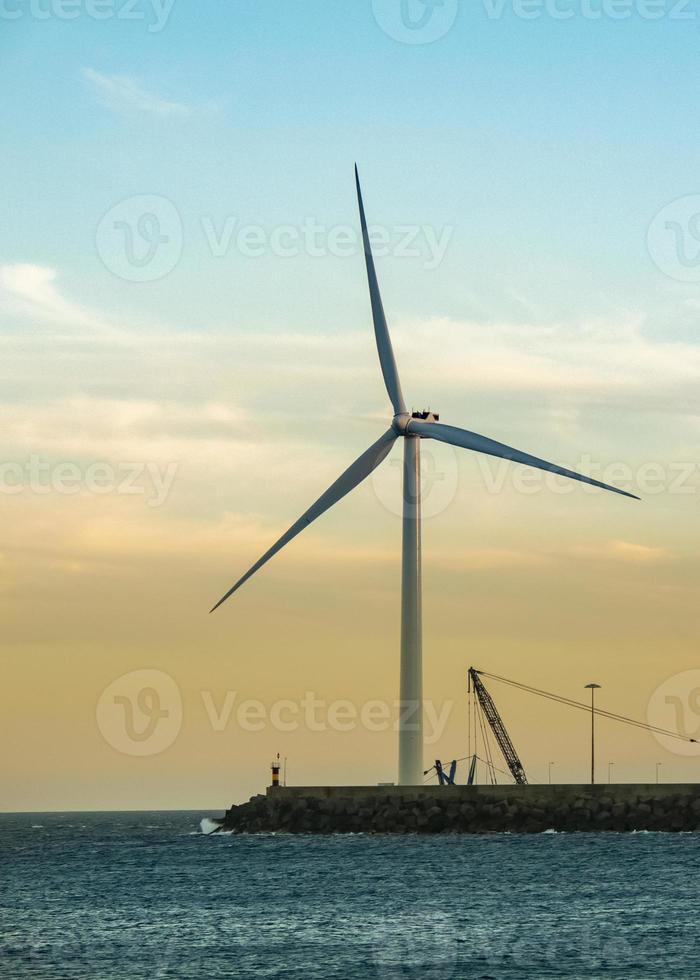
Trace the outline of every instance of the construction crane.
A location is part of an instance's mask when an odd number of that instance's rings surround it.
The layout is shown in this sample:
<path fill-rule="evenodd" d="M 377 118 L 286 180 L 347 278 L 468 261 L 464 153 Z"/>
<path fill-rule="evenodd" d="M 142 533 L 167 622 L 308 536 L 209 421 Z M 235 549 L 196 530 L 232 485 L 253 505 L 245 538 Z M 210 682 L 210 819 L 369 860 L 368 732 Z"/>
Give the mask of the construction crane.
<path fill-rule="evenodd" d="M 470 755 L 464 758 L 453 760 L 449 765 L 449 770 L 438 758 L 432 768 L 424 772 L 424 776 L 431 778 L 437 777 L 439 784 L 445 786 L 455 785 L 457 766 L 459 762 L 469 761 L 467 785 L 472 785 L 476 782 L 477 762 L 485 763 L 491 781 L 495 784 L 497 779 L 496 772 L 505 772 L 494 765 L 489 744 L 487 723 L 502 753 L 509 771 L 516 784 L 526 785 L 528 781 L 522 764 L 496 707 L 480 676 L 482 672 L 470 667 L 468 674 Z M 477 724 L 481 730 L 481 741 L 486 759 L 477 754 L 477 739 L 476 730 Z M 474 751 L 471 755 L 472 735 L 472 720 L 474 725 L 473 741 Z M 474 702 L 472 713 L 472 698 Z"/>
<path fill-rule="evenodd" d="M 468 670 L 468 692 L 473 689 L 485 717 L 488 722 L 508 768 L 516 784 L 525 786 L 528 782 L 523 766 L 492 698 L 479 676 L 480 672 L 473 667 Z"/>
<path fill-rule="evenodd" d="M 437 777 L 440 784 L 447 786 L 456 784 L 456 771 L 458 763 L 469 762 L 467 785 L 473 785 L 476 781 L 478 761 L 485 764 L 490 781 L 495 785 L 497 780 L 496 773 L 509 774 L 494 765 L 491 753 L 489 729 L 496 740 L 510 773 L 516 784 L 527 785 L 528 781 L 524 769 L 499 713 L 481 678 L 486 677 L 524 692 L 537 695 L 548 700 L 611 720 L 684 742 L 698 744 L 700 740 L 683 733 L 666 729 L 597 707 L 593 709 L 591 705 L 472 667 L 468 672 L 468 737 L 469 755 L 452 761 L 448 771 L 440 760 L 436 760 L 434 767 L 424 772 L 424 776 L 431 778 Z M 479 740 L 485 757 L 478 754 Z"/>

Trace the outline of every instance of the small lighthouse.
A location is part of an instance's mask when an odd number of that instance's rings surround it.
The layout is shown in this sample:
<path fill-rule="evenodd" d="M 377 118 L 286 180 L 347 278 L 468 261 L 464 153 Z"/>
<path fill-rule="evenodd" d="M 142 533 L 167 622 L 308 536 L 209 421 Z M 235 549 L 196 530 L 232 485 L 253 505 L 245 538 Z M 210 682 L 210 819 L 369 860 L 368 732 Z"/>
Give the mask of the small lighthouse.
<path fill-rule="evenodd" d="M 280 783 L 279 781 L 281 766 L 279 752 L 276 758 L 271 764 L 271 768 L 272 778 L 271 786 L 274 788 L 279 787 Z"/>

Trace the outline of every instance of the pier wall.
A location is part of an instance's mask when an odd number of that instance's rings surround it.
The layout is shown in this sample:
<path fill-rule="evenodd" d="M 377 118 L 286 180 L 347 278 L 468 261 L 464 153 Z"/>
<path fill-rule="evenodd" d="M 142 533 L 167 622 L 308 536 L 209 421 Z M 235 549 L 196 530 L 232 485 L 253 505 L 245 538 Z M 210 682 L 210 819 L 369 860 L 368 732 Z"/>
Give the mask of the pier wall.
<path fill-rule="evenodd" d="M 624 831 L 643 830 L 700 832 L 700 784 L 629 784 L 599 785 L 559 784 L 555 785 L 455 786 L 373 786 L 271 787 L 265 793 L 227 811 L 222 829 L 237 832 L 343 833 L 352 832 L 381 833 L 429 833 L 542 832 L 549 829 L 564 831 Z"/>

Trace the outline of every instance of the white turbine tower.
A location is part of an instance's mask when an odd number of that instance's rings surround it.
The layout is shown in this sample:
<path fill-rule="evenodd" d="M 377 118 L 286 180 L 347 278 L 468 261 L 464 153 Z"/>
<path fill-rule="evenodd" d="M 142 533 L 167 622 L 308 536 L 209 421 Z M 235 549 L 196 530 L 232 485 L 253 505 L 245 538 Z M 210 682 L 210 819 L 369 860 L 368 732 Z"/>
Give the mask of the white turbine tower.
<path fill-rule="evenodd" d="M 378 284 L 367 227 L 358 173 L 354 168 L 375 336 L 381 369 L 394 413 L 390 428 L 343 473 L 339 478 L 231 588 L 211 610 L 215 610 L 292 539 L 368 477 L 388 455 L 397 438 L 404 438 L 402 568 L 399 750 L 399 784 L 404 785 L 421 784 L 423 776 L 422 619 L 421 579 L 421 502 L 420 439 L 430 438 L 456 446 L 540 469 L 635 499 L 640 499 L 631 494 L 472 432 L 440 423 L 438 415 L 430 412 L 408 412 L 403 396 Z"/>

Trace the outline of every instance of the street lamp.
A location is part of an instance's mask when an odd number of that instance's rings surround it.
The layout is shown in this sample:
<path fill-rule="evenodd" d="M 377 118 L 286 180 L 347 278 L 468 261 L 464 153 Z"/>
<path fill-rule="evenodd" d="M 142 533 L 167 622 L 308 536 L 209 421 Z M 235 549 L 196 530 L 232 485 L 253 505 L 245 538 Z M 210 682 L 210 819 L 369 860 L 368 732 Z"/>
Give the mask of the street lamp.
<path fill-rule="evenodd" d="M 591 693 L 591 785 L 595 785 L 595 690 L 600 689 L 601 685 L 594 683 L 586 684 L 584 689 L 590 689 Z"/>
<path fill-rule="evenodd" d="M 659 781 L 659 771 L 663 764 L 664 763 L 658 762 L 656 764 L 656 782 L 658 785 Z"/>
<path fill-rule="evenodd" d="M 615 764 L 614 762 L 610 761 L 608 764 L 608 784 L 612 783 L 611 782 L 611 771 Z"/>
<path fill-rule="evenodd" d="M 551 785 L 552 779 L 552 768 L 555 763 L 551 760 L 548 764 L 548 781 L 549 785 Z"/>

